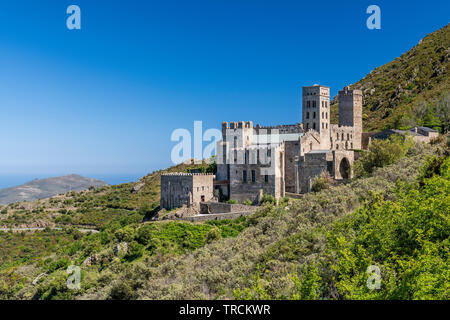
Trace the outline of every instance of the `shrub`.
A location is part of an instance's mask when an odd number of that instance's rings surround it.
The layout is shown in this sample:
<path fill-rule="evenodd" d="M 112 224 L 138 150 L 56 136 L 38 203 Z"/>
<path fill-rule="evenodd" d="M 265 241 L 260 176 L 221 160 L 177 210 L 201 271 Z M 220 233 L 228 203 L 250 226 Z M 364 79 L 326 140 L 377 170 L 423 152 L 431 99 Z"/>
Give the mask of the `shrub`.
<path fill-rule="evenodd" d="M 272 195 L 268 194 L 264 194 L 262 198 L 261 199 L 261 204 L 269 203 L 275 205 L 276 205 L 276 200 Z"/>
<path fill-rule="evenodd" d="M 247 199 L 247 200 L 244 201 L 244 205 L 250 205 L 248 206 L 252 205 L 252 201 Z"/>
<path fill-rule="evenodd" d="M 2 211 L 1 209 L 1 214 L 7 214 L 8 212 L 8 210 L 7 209 L 3 209 Z"/>
<path fill-rule="evenodd" d="M 231 199 L 226 202 L 229 204 L 238 204 L 238 201 L 237 200 L 233 200 Z"/>
<path fill-rule="evenodd" d="M 221 238 L 221 232 L 218 227 L 213 227 L 207 232 L 205 237 L 206 243 L 210 243 Z"/>
<path fill-rule="evenodd" d="M 405 156 L 414 144 L 411 138 L 398 135 L 392 135 L 388 140 L 373 140 L 369 146 L 369 151 L 364 153 L 360 159 L 355 162 L 354 167 L 355 175 L 358 177 L 371 175 L 376 168 L 380 168 L 394 163 Z"/>
<path fill-rule="evenodd" d="M 144 246 L 141 244 L 135 241 L 133 241 L 129 244 L 127 253 L 124 258 L 129 261 L 135 260 L 143 255 Z"/>
<path fill-rule="evenodd" d="M 330 175 L 327 171 L 325 171 L 320 174 L 321 175 L 314 178 L 311 189 L 312 192 L 318 192 L 322 190 L 330 188 L 334 181 Z"/>

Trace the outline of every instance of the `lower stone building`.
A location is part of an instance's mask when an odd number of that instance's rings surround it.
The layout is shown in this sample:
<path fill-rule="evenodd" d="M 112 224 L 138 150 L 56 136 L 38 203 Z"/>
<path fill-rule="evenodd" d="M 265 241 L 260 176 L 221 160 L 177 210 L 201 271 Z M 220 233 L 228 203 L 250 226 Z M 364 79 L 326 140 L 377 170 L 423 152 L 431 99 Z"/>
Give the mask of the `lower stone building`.
<path fill-rule="evenodd" d="M 200 202 L 204 202 L 212 200 L 214 197 L 213 182 L 215 177 L 213 174 L 203 173 L 167 173 L 161 175 L 161 192 L 160 207 L 170 210 L 184 206 L 190 207 L 193 206 L 198 206 Z"/>

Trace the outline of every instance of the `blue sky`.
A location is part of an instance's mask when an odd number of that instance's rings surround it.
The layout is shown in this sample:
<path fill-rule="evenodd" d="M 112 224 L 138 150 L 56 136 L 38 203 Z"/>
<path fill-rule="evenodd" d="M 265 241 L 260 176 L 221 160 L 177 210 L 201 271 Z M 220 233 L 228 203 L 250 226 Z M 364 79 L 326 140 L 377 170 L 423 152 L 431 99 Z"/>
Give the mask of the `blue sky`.
<path fill-rule="evenodd" d="M 260 125 L 301 122 L 300 87 L 317 83 L 330 86 L 333 95 L 344 86 L 362 78 L 374 68 L 392 60 L 415 45 L 422 37 L 449 23 L 450 1 L 372 1 L 356 0 L 334 1 L 257 1 L 235 0 L 175 1 L 110 0 L 34 1 L 6 1 L 0 0 L 0 174 L 19 174 L 54 175 L 73 173 L 95 176 L 104 174 L 139 175 L 171 165 L 170 152 L 175 143 L 170 141 L 171 132 L 179 127 L 193 131 L 193 120 L 202 120 L 204 129 L 219 127 L 222 121 L 252 120 Z M 66 7 L 75 3 L 81 8 L 82 30 L 67 30 L 66 25 Z M 381 9 L 381 30 L 367 30 L 366 25 L 366 7 L 376 3 Z"/>

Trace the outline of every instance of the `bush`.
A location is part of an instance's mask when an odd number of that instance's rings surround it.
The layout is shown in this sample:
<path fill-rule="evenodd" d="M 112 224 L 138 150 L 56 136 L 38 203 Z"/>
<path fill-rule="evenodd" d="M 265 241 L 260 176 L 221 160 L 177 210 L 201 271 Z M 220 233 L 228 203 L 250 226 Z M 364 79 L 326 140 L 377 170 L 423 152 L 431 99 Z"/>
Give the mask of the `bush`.
<path fill-rule="evenodd" d="M 311 189 L 312 192 L 318 192 L 322 190 L 330 188 L 334 181 L 330 175 L 327 171 L 323 171 L 318 177 L 314 178 Z"/>
<path fill-rule="evenodd" d="M 205 237 L 206 243 L 210 243 L 221 238 L 221 232 L 218 227 L 213 227 L 207 232 Z"/>
<path fill-rule="evenodd" d="M 238 201 L 237 200 L 233 200 L 231 199 L 226 202 L 229 204 L 238 204 Z"/>
<path fill-rule="evenodd" d="M 394 163 L 405 156 L 414 144 L 412 138 L 398 135 L 392 135 L 388 140 L 373 140 L 369 146 L 369 151 L 364 153 L 360 159 L 355 162 L 354 167 L 355 175 L 358 177 L 371 175 L 376 168 L 380 168 Z"/>
<path fill-rule="evenodd" d="M 1 214 L 7 214 L 8 212 L 8 210 L 7 209 L 3 209 L 2 211 L 1 209 Z"/>
<path fill-rule="evenodd" d="M 135 241 L 132 241 L 128 246 L 128 250 L 126 255 L 124 258 L 129 261 L 135 260 L 143 255 L 144 246 L 141 244 Z"/>
<path fill-rule="evenodd" d="M 268 194 L 264 194 L 260 201 L 262 205 L 263 204 L 268 203 L 275 205 L 276 205 L 276 200 L 272 195 Z"/>
<path fill-rule="evenodd" d="M 252 201 L 250 200 L 245 200 L 244 203 L 244 205 L 250 205 L 248 206 L 252 205 Z"/>

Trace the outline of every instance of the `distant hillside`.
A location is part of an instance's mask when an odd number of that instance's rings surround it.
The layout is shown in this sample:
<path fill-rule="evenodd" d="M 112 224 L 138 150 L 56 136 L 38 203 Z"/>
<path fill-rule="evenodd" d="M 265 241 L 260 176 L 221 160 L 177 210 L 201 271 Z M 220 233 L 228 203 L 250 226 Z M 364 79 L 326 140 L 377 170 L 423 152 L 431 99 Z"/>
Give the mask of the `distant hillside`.
<path fill-rule="evenodd" d="M 449 93 L 450 89 L 450 81 L 448 73 L 450 57 L 450 24 L 425 37 L 413 48 L 391 62 L 375 69 L 365 77 L 356 83 L 351 85 L 350 88 L 361 89 L 364 97 L 363 114 L 364 131 L 378 130 L 389 127 L 404 127 L 413 126 L 418 124 L 433 127 L 440 127 L 448 131 L 448 122 L 450 103 Z M 337 123 L 338 107 L 336 96 L 332 102 L 332 122 Z"/>
<path fill-rule="evenodd" d="M 0 204 L 6 204 L 24 201 L 31 201 L 48 198 L 62 193 L 66 193 L 72 191 L 79 191 L 87 189 L 92 186 L 95 187 L 100 187 L 108 184 L 105 182 L 91 178 L 87 178 L 77 175 L 70 175 L 45 179 L 37 179 L 22 185 L 10 188 L 0 189 Z"/>

